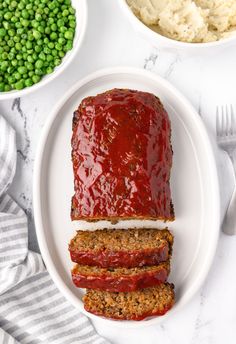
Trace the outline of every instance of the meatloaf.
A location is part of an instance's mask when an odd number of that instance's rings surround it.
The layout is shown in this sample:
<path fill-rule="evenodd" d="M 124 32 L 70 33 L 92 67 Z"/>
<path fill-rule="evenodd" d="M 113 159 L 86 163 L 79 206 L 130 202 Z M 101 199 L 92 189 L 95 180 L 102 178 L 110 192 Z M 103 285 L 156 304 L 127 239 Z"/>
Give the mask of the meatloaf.
<path fill-rule="evenodd" d="M 84 297 L 84 306 L 85 310 L 94 314 L 105 317 L 122 320 L 141 320 L 147 317 L 157 315 L 163 315 L 174 305 L 174 288 L 173 284 L 161 284 L 155 287 L 148 288 L 125 293 L 121 292 L 121 293 L 101 291 L 89 289 Z"/>
<path fill-rule="evenodd" d="M 96 266 L 105 268 L 114 267 L 124 267 L 126 268 L 139 267 L 147 265 L 156 265 L 167 260 L 171 257 L 173 241 L 173 236 L 168 229 L 163 230 L 140 228 L 134 228 L 132 229 L 106 229 L 94 231 L 78 231 L 76 236 L 71 241 L 69 245 L 69 249 L 72 261 L 84 265 Z"/>
<path fill-rule="evenodd" d="M 143 267 L 127 269 L 128 268 L 104 268 L 94 267 L 83 265 L 78 264 L 73 268 L 72 273 L 72 280 L 76 286 L 82 288 L 95 289 L 113 292 L 127 292 L 154 286 L 162 283 L 166 282 L 168 276 L 170 271 L 170 265 L 169 260 L 168 262 L 162 263 L 156 266 L 146 267 L 148 266 Z"/>
<path fill-rule="evenodd" d="M 169 182 L 172 163 L 171 130 L 169 117 L 159 98 L 150 93 L 125 89 L 114 89 L 98 95 L 85 98 L 74 112 L 73 121 L 73 132 L 71 141 L 74 178 L 74 193 L 71 206 L 71 220 L 78 220 L 96 221 L 104 219 L 115 222 L 121 219 L 149 219 L 174 220 L 174 215 Z"/>

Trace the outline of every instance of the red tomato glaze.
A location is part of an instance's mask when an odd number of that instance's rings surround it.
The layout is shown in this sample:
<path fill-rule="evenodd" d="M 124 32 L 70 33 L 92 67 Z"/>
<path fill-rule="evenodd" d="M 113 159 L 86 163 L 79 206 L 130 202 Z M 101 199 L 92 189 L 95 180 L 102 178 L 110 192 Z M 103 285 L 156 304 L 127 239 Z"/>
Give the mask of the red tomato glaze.
<path fill-rule="evenodd" d="M 169 180 L 172 161 L 172 151 L 170 139 L 171 130 L 168 115 L 159 99 L 150 93 L 124 89 L 113 89 L 97 96 L 85 98 L 75 112 L 73 120 L 72 151 L 72 156 L 74 176 L 74 187 L 75 193 L 72 199 L 72 205 L 71 216 L 72 220 L 86 219 L 90 220 L 106 218 L 112 219 L 121 218 L 148 218 L 170 220 L 174 220 L 174 214 L 171 199 Z"/>
<path fill-rule="evenodd" d="M 70 247 L 70 253 L 72 261 L 80 264 L 92 266 L 97 266 L 105 268 L 114 267 L 126 267 L 124 268 L 140 267 L 146 265 L 152 266 L 165 261 L 169 258 L 171 249 L 168 243 L 164 242 L 160 247 L 153 249 L 149 249 L 133 251 L 111 251 L 107 250 L 101 251 L 90 251 L 74 250 Z"/>
<path fill-rule="evenodd" d="M 80 288 L 87 288 L 103 290 L 111 292 L 128 292 L 150 287 L 155 286 L 166 281 L 168 276 L 169 270 L 168 272 L 167 268 L 161 267 L 160 270 L 143 272 L 139 274 L 134 275 L 130 275 L 112 276 L 108 274 L 98 275 L 84 275 L 72 270 L 72 279 L 75 285 Z"/>

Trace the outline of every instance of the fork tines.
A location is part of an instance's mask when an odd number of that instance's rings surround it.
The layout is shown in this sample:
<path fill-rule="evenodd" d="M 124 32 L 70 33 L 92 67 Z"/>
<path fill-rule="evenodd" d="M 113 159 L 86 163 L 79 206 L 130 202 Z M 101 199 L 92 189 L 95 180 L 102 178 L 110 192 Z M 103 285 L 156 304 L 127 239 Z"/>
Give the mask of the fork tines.
<path fill-rule="evenodd" d="M 216 132 L 217 136 L 222 137 L 228 136 L 228 137 L 236 135 L 236 120 L 234 110 L 232 104 L 228 106 L 217 106 L 216 115 Z"/>

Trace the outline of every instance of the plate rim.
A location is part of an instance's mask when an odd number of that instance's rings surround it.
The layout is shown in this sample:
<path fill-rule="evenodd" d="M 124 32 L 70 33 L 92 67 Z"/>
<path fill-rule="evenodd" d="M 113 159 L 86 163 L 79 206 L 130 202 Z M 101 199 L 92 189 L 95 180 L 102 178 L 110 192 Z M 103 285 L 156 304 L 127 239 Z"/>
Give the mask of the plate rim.
<path fill-rule="evenodd" d="M 57 102 L 51 110 L 43 128 L 39 141 L 34 165 L 33 186 L 33 208 L 36 233 L 41 254 L 50 275 L 57 287 L 68 301 L 75 307 L 90 318 L 101 321 L 114 327 L 124 328 L 138 328 L 145 327 L 160 323 L 183 308 L 191 300 L 201 287 L 207 276 L 214 259 L 220 231 L 220 198 L 219 183 L 216 162 L 212 147 L 205 125 L 195 109 L 190 102 L 186 99 L 184 95 L 169 82 L 157 74 L 141 68 L 127 67 L 112 67 L 98 70 L 88 75 L 79 81 L 66 92 L 59 102 Z M 197 281 L 188 289 L 188 293 L 184 301 L 165 315 L 161 317 L 156 317 L 147 321 L 116 321 L 99 317 L 85 311 L 84 308 L 78 305 L 78 298 L 70 291 L 64 288 L 64 285 L 51 257 L 44 232 L 44 228 L 41 213 L 41 176 L 43 157 L 46 142 L 52 126 L 60 110 L 69 99 L 77 90 L 91 81 L 101 77 L 115 74 L 131 74 L 141 76 L 161 83 L 168 90 L 172 92 L 191 113 L 194 120 L 198 127 L 197 130 L 200 131 L 206 145 L 206 154 L 209 167 L 208 171 L 211 178 L 212 190 L 214 190 L 213 205 L 212 206 L 215 210 L 215 215 L 212 221 L 212 226 L 215 230 L 214 240 L 211 244 L 211 249 L 208 253 L 206 261 Z"/>

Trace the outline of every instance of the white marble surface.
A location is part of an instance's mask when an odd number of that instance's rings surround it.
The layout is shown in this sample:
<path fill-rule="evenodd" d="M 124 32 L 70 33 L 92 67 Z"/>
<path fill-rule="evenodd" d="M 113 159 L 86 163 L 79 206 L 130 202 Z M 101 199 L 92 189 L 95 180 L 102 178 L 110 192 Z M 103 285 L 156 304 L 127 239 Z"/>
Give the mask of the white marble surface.
<path fill-rule="evenodd" d="M 64 74 L 43 89 L 20 99 L 4 101 L 0 103 L 0 111 L 9 121 L 17 131 L 18 155 L 17 173 L 11 189 L 11 193 L 28 214 L 30 226 L 29 247 L 34 250 L 38 250 L 37 240 L 35 236 L 32 203 L 32 184 L 33 166 L 38 140 L 43 126 L 51 109 L 64 92 L 78 80 L 89 73 L 104 67 L 123 65 L 145 68 L 159 74 L 168 80 L 184 94 L 198 110 L 206 125 L 216 153 L 221 188 L 222 212 L 223 216 L 234 182 L 234 175 L 229 161 L 225 155 L 217 150 L 214 137 L 215 115 L 216 104 L 232 103 L 236 105 L 236 47 L 225 50 L 215 56 L 202 56 L 189 57 L 166 53 L 155 48 L 138 36 L 122 14 L 117 2 L 113 0 L 88 0 L 89 10 L 89 18 L 87 32 L 83 46 L 75 61 L 68 68 Z M 209 274 L 203 286 L 191 302 L 180 312 L 161 325 L 137 330 L 121 330 L 114 328 L 106 327 L 98 321 L 94 322 L 98 332 L 109 339 L 115 344 L 136 343 L 161 344 L 219 344 L 223 343 L 232 344 L 236 343 L 236 277 L 235 273 L 236 251 L 236 237 L 228 237 L 221 233 L 215 260 Z"/>

